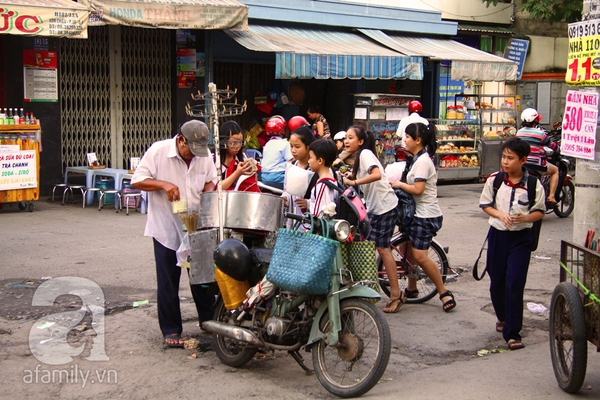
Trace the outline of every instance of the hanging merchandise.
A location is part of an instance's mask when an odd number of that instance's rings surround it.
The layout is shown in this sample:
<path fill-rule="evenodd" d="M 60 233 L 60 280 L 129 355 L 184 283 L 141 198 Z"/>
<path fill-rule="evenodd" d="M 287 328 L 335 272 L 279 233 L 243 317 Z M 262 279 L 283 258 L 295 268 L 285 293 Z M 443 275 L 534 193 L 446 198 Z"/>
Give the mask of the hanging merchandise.
<path fill-rule="evenodd" d="M 292 104 L 298 105 L 302 105 L 305 99 L 305 92 L 300 82 L 292 82 L 290 85 L 288 90 L 289 98 L 290 99 Z"/>

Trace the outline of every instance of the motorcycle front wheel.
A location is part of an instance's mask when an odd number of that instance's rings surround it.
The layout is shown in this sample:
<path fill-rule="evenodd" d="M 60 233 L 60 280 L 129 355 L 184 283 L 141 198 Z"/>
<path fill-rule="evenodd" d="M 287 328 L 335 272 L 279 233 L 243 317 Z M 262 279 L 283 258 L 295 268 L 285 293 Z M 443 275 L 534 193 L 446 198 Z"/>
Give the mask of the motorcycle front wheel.
<path fill-rule="evenodd" d="M 258 350 L 256 347 L 251 347 L 245 343 L 216 334 L 213 334 L 213 346 L 218 357 L 224 364 L 233 367 L 241 367 L 251 360 Z M 221 297 L 219 297 L 215 309 L 214 319 L 215 321 L 227 323 L 230 317 L 229 311 L 225 307 L 224 303 Z"/>
<path fill-rule="evenodd" d="M 360 396 L 369 391 L 379 380 L 387 367 L 391 350 L 391 337 L 388 324 L 381 312 L 373 305 L 361 299 L 352 298 L 341 301 L 340 309 L 342 328 L 339 334 L 339 347 L 329 347 L 324 340 L 319 341 L 312 350 L 313 365 L 317 378 L 327 391 L 339 397 L 346 398 Z M 331 322 L 327 311 L 320 322 L 321 329 L 325 332 L 331 329 Z"/>
<path fill-rule="evenodd" d="M 557 216 L 561 218 L 565 218 L 569 216 L 572 212 L 574 208 L 575 187 L 573 182 L 569 179 L 566 186 L 562 186 L 560 192 L 559 198 L 557 199 L 558 203 L 554 211 Z"/>

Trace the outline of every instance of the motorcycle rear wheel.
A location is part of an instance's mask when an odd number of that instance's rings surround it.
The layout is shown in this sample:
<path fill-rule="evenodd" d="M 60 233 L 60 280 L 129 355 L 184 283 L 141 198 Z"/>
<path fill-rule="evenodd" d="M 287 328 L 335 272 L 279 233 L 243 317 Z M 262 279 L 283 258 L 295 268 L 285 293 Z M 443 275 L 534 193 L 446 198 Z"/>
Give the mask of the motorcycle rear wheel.
<path fill-rule="evenodd" d="M 245 343 L 240 342 L 217 334 L 213 334 L 213 345 L 216 354 L 221 361 L 225 364 L 232 367 L 241 367 L 251 360 L 258 350 L 256 347 L 251 347 Z M 220 322 L 228 322 L 229 314 L 221 297 L 219 297 L 215 309 L 214 320 Z"/>
<path fill-rule="evenodd" d="M 574 208 L 575 187 L 573 182 L 569 179 L 566 186 L 561 187 L 560 193 L 557 205 L 553 212 L 560 218 L 565 218 L 569 216 L 572 212 Z"/>
<path fill-rule="evenodd" d="M 319 341 L 312 350 L 312 357 L 315 373 L 318 379 L 327 391 L 339 397 L 345 398 L 361 396 L 375 386 L 385 371 L 389 360 L 391 349 L 391 337 L 388 324 L 381 312 L 373 305 L 361 299 L 351 298 L 341 301 L 340 308 L 342 327 L 340 334 L 340 343 L 347 346 L 338 348 L 328 346 L 324 340 Z M 321 329 L 326 332 L 331 326 L 328 311 L 320 322 Z"/>

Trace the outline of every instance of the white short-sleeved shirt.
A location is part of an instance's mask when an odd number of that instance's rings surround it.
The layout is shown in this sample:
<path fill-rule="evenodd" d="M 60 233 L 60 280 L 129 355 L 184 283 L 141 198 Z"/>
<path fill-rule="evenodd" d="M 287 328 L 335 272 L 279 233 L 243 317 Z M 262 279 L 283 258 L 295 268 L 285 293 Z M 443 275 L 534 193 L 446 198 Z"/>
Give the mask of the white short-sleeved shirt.
<path fill-rule="evenodd" d="M 412 195 L 415 202 L 415 215 L 420 218 L 431 218 L 443 215 L 437 199 L 437 173 L 433 162 L 427 152 L 424 152 L 415 159 L 407 175 L 407 183 L 412 185 L 416 182 L 421 181 L 425 181 L 425 191 L 420 195 Z"/>
<path fill-rule="evenodd" d="M 263 174 L 264 173 L 285 172 L 286 168 L 286 163 L 293 158 L 289 142 L 279 137 L 272 137 L 265 145 L 263 151 L 263 157 L 261 163 L 261 169 Z"/>
<path fill-rule="evenodd" d="M 338 184 L 334 178 L 326 178 L 319 179 L 311 191 L 310 206 L 310 213 L 314 216 L 318 216 L 322 209 L 331 203 L 337 203 L 339 192 L 323 183 L 326 180 L 336 185 Z"/>
<path fill-rule="evenodd" d="M 180 156 L 177 149 L 176 138 L 155 142 L 146 152 L 142 158 L 132 178 L 132 184 L 150 179 L 167 181 L 179 187 L 181 200 L 185 197 L 188 211 L 198 212 L 200 199 L 205 183 L 210 182 L 217 183 L 217 171 L 212 156 L 206 157 L 194 157 L 191 162 L 189 168 L 185 162 Z M 148 191 L 148 215 L 144 235 L 154 238 L 165 247 L 176 251 L 180 245 L 183 234 L 183 224 L 179 215 L 172 212 L 172 205 L 164 191 L 160 190 Z"/>
<path fill-rule="evenodd" d="M 505 181 L 498 189 L 494 202 L 494 193 L 493 182 L 497 173 L 492 174 L 486 181 L 480 197 L 479 204 L 480 208 L 493 207 L 501 212 L 508 213 L 515 199 L 519 200 L 517 212 L 525 215 L 535 211 L 540 211 L 545 213 L 545 192 L 540 181 L 536 179 L 536 195 L 535 202 L 530 211 L 529 206 L 529 202 L 527 188 L 528 174 L 525 170 L 523 176 L 518 184 L 510 184 Z M 495 228 L 504 231 L 508 230 L 499 218 L 490 216 L 488 220 L 489 224 Z M 513 231 L 517 231 L 533 227 L 533 222 L 525 222 L 515 225 L 509 230 Z"/>
<path fill-rule="evenodd" d="M 373 152 L 365 149 L 360 152 L 360 167 L 357 173 L 357 179 L 363 178 L 369 175 L 369 173 L 374 167 L 378 168 L 381 174 L 381 179 L 377 181 L 366 184 L 359 185 L 359 189 L 363 191 L 366 204 L 367 211 L 372 214 L 377 215 L 381 215 L 387 213 L 397 206 L 398 199 L 390 185 L 389 181 L 380 162 Z"/>
<path fill-rule="evenodd" d="M 416 113 L 411 113 L 410 115 L 402 119 L 399 124 L 396 134 L 402 141 L 404 144 L 405 132 L 406 128 L 409 124 L 414 123 L 422 123 L 427 126 L 430 122 L 428 120 L 420 116 Z"/>

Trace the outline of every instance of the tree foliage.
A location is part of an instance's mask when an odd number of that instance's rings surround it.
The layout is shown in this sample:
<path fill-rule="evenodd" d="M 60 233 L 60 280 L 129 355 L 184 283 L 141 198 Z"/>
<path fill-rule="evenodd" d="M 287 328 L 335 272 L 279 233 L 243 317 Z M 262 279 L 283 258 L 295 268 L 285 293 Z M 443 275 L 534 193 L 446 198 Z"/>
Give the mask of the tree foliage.
<path fill-rule="evenodd" d="M 529 12 L 532 18 L 539 20 L 546 21 L 550 23 L 559 22 L 575 22 L 581 20 L 583 4 L 583 0 L 513 0 L 514 5 L 521 5 L 523 10 Z M 493 5 L 495 6 L 499 3 L 506 3 L 502 0 L 481 0 L 488 6 Z"/>

